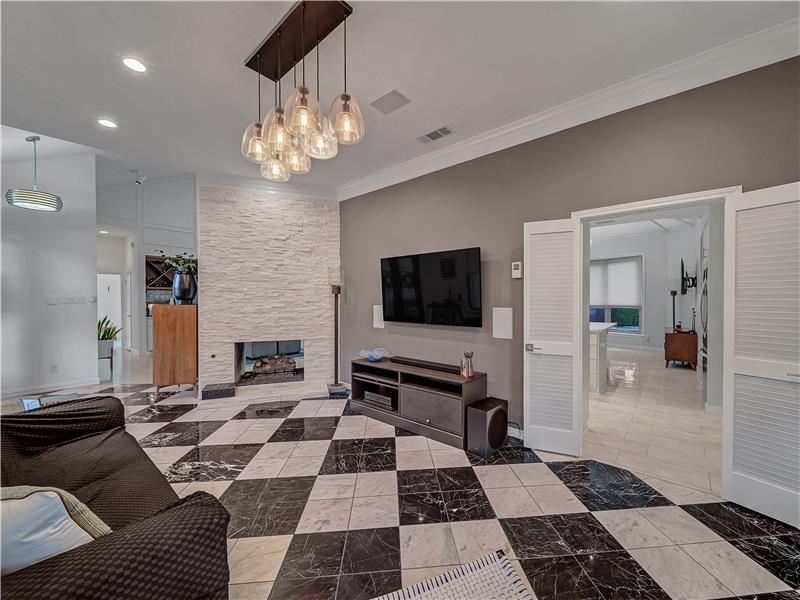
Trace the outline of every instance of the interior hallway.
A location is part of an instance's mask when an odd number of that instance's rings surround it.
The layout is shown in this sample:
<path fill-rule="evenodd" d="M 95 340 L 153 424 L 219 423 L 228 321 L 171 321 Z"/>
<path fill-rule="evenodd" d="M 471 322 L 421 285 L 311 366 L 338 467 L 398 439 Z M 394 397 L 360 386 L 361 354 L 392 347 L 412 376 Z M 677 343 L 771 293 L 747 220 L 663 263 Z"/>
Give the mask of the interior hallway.
<path fill-rule="evenodd" d="M 583 458 L 592 458 L 620 466 L 640 474 L 657 489 L 673 482 L 713 495 L 720 493 L 722 415 L 704 412 L 704 401 L 697 372 L 688 368 L 673 366 L 665 369 L 662 349 L 651 348 L 623 349 L 608 347 L 610 378 L 605 395 L 590 395 L 589 423 L 583 439 Z"/>

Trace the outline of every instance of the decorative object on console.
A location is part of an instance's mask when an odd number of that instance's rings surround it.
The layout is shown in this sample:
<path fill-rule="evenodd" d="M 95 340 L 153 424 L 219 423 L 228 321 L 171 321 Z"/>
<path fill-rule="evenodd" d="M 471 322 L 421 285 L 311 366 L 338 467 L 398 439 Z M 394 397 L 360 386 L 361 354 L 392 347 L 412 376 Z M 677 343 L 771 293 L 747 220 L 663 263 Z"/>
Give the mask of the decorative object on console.
<path fill-rule="evenodd" d="M 9 205 L 26 209 L 48 212 L 58 212 L 62 210 L 63 204 L 62 199 L 57 195 L 47 192 L 42 191 L 38 189 L 37 156 L 37 143 L 41 140 L 40 136 L 27 136 L 24 141 L 33 143 L 33 170 L 34 178 L 33 189 L 17 188 L 9 188 L 6 192 L 5 197 Z"/>
<path fill-rule="evenodd" d="M 361 141 L 365 134 L 365 124 L 359 105 L 347 89 L 347 34 L 346 19 L 353 13 L 352 6 L 341 0 L 302 0 L 288 13 L 253 55 L 247 59 L 245 66 L 258 72 L 258 120 L 247 127 L 242 140 L 241 151 L 245 159 L 261 164 L 261 175 L 271 181 L 288 182 L 293 174 L 304 174 L 310 172 L 311 158 L 326 160 L 337 156 L 339 144 L 351 145 Z M 307 85 L 305 75 L 306 31 L 314 33 L 313 45 L 317 54 L 316 69 L 316 90 L 319 95 L 319 44 L 341 24 L 344 28 L 343 43 L 343 71 L 344 91 L 335 97 L 327 114 L 323 114 L 317 97 Z M 275 107 L 261 123 L 260 78 L 263 74 L 276 83 L 276 96 Z M 282 78 L 299 64 L 303 67 L 300 86 L 296 82 L 284 108 L 282 104 Z"/>
<path fill-rule="evenodd" d="M 390 356 L 390 352 L 384 348 L 380 347 L 372 350 L 366 350 L 362 349 L 359 353 L 359 356 L 368 360 L 372 362 L 378 362 L 382 359 Z"/>
<path fill-rule="evenodd" d="M 192 304 L 197 292 L 197 286 L 195 276 L 197 269 L 197 261 L 192 254 L 186 253 L 181 253 L 174 256 L 168 256 L 162 251 L 160 251 L 164 266 L 174 269 L 172 285 L 172 289 L 173 295 L 177 304 Z"/>
<path fill-rule="evenodd" d="M 474 373 L 473 362 L 472 360 L 474 353 L 473 351 L 464 351 L 464 358 L 461 363 L 461 375 L 467 378 L 473 377 Z"/>

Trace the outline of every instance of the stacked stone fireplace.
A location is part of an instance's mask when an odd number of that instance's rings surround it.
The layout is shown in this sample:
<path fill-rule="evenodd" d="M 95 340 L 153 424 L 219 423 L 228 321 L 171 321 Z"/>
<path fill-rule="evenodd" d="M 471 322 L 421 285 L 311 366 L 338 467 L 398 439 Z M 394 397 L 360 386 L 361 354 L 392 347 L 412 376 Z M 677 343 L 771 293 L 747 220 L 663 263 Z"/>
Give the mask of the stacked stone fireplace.
<path fill-rule="evenodd" d="M 283 340 L 279 341 L 261 341 L 239 342 L 235 344 L 234 380 L 238 386 L 299 382 L 304 380 L 304 345 L 303 340 Z"/>

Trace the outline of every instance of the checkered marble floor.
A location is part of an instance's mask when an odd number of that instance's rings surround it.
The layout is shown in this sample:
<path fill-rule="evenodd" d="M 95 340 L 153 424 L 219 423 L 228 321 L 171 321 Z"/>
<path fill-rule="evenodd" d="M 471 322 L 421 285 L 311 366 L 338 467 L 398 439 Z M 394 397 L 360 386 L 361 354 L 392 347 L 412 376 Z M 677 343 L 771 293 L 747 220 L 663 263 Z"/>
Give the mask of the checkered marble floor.
<path fill-rule="evenodd" d="M 503 549 L 527 579 L 538 600 L 720 599 L 739 598 L 765 600 L 799 598 L 800 578 L 800 531 L 731 503 L 722 503 L 705 494 L 668 483 L 655 489 L 628 471 L 602 463 L 533 452 L 513 440 L 487 461 L 459 450 L 351 412 L 346 401 L 322 399 L 267 401 L 234 399 L 197 402 L 191 392 L 173 393 L 155 404 L 150 389 L 110 388 L 126 405 L 127 427 L 182 497 L 201 489 L 216 495 L 231 513 L 229 532 L 231 598 L 306 599 L 358 599 L 378 596 L 470 561 L 492 550 Z"/>

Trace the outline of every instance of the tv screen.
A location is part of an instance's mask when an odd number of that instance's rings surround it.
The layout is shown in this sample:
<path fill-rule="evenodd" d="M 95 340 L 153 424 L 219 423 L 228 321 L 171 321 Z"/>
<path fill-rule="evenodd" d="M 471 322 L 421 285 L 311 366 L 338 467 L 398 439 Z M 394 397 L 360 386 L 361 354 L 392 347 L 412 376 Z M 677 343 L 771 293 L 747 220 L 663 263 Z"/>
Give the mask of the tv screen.
<path fill-rule="evenodd" d="M 457 326 L 482 327 L 480 252 L 479 247 L 458 250 L 385 258 L 381 259 L 383 315 L 385 321 Z"/>

